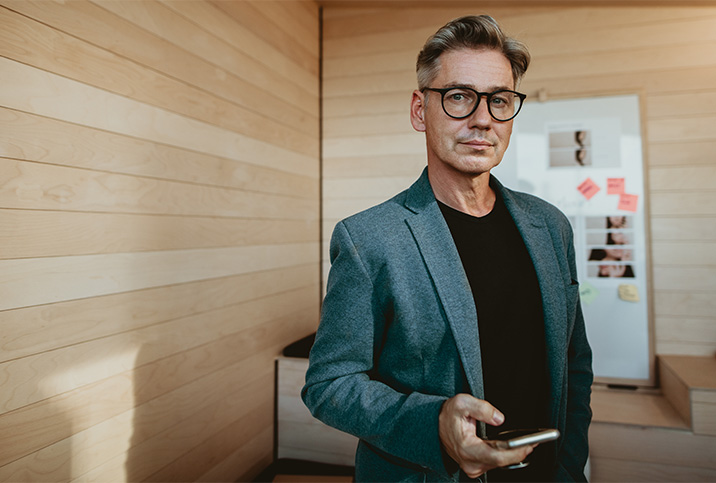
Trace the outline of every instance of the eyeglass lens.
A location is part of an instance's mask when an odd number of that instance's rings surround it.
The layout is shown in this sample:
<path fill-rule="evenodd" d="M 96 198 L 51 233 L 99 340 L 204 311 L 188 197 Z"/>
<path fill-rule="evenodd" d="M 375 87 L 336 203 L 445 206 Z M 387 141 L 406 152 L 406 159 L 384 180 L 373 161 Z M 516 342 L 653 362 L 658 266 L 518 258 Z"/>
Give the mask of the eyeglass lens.
<path fill-rule="evenodd" d="M 445 92 L 442 100 L 444 109 L 448 115 L 457 118 L 467 117 L 473 112 L 480 99 L 480 95 L 474 90 L 462 88 L 454 88 Z M 505 121 L 511 119 L 520 110 L 522 99 L 515 93 L 511 91 L 503 90 L 494 92 L 486 96 L 486 100 L 488 104 L 488 109 L 493 118 L 499 121 Z"/>

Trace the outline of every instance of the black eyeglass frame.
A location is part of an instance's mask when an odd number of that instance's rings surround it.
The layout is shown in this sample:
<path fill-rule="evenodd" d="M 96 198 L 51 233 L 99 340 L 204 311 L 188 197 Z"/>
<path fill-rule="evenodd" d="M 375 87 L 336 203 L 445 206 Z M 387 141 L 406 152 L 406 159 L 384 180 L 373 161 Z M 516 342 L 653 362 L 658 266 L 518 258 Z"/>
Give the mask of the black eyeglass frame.
<path fill-rule="evenodd" d="M 441 94 L 441 105 L 446 115 L 454 119 L 464 119 L 471 116 L 477 109 L 483 96 L 486 98 L 489 113 L 493 119 L 499 122 L 507 122 L 515 118 L 521 110 L 527 95 L 508 89 L 499 89 L 490 93 L 486 92 L 480 92 L 470 87 L 458 86 L 446 88 L 428 88 L 428 87 L 421 89 L 421 92 L 428 91 L 433 91 Z M 454 116 L 447 112 L 444 103 L 445 94 L 450 91 L 455 89 L 468 90 L 474 92 L 477 96 L 477 101 L 471 111 L 467 114 L 463 116 Z M 495 117 L 490 106 L 490 99 L 495 95 L 504 92 L 508 92 L 514 94 L 520 98 L 520 105 L 516 112 L 510 117 L 503 120 Z"/>

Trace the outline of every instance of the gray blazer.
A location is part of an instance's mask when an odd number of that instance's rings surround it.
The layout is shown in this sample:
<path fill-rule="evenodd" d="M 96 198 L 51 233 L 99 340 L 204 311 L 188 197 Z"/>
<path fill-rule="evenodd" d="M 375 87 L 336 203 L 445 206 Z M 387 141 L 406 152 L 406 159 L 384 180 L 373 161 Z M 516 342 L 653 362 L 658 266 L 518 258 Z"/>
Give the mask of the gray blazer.
<path fill-rule="evenodd" d="M 330 248 L 331 268 L 321 318 L 301 396 L 313 415 L 325 423 L 360 438 L 356 459 L 357 481 L 453 481 L 456 477 L 442 452 L 438 434 L 438 416 L 445 399 L 463 392 L 484 400 L 477 315 L 471 290 L 456 248 L 432 190 L 426 170 L 409 189 L 379 205 L 341 221 L 334 229 Z M 539 198 L 506 189 L 493 177 L 490 186 L 499 191 L 524 240 L 535 267 L 542 295 L 551 396 L 551 423 L 561 431 L 555 480 L 584 480 L 583 470 L 588 454 L 587 432 L 590 421 L 591 356 L 580 305 L 571 226 L 559 210 Z M 479 430 L 484 438 L 484 425 Z"/>

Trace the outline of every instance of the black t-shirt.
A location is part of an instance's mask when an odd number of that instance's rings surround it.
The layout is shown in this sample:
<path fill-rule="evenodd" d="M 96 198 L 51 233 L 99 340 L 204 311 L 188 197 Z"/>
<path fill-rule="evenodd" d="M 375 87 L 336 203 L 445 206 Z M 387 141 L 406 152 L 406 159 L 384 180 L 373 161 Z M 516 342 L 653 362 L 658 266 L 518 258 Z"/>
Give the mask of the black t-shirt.
<path fill-rule="evenodd" d="M 488 437 L 493 438 L 499 432 L 514 429 L 545 428 L 548 423 L 548 384 L 543 313 L 540 290 L 534 266 L 520 233 L 500 196 L 497 192 L 497 198 L 493 210 L 483 217 L 475 217 L 451 208 L 439 202 L 440 208 L 447 222 L 471 287 L 477 310 L 485 399 L 505 415 L 505 422 L 498 428 L 487 425 Z M 547 445 L 541 445 L 529 458 L 531 466 L 517 470 L 496 470 L 489 472 L 488 481 L 539 481 L 547 475 L 551 450 Z"/>

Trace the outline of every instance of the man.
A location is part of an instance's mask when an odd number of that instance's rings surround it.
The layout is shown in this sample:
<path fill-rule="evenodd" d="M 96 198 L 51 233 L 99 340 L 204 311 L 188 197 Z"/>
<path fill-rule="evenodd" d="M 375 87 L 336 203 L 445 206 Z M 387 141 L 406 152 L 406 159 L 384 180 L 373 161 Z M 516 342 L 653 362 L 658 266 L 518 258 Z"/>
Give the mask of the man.
<path fill-rule="evenodd" d="M 356 456 L 356 481 L 454 481 L 466 477 L 494 480 L 585 480 L 583 472 L 588 453 L 587 431 L 590 420 L 591 357 L 580 306 L 571 227 L 562 213 L 546 202 L 502 187 L 489 171 L 501 162 L 524 96 L 513 91 L 529 63 L 529 54 L 522 44 L 505 36 L 492 18 L 480 16 L 459 18 L 442 27 L 424 46 L 417 63 L 419 89 L 413 93 L 410 113 L 412 126 L 426 136 L 428 166 L 414 186 L 386 202 L 340 222 L 334 230 L 330 250 L 332 266 L 319 327 L 302 396 L 312 413 L 324 422 L 360 438 Z M 555 443 L 509 450 L 497 449 L 488 441 L 504 429 L 540 428 L 557 428 L 563 436 Z M 502 469 L 522 461 L 534 450 L 525 469 Z"/>

